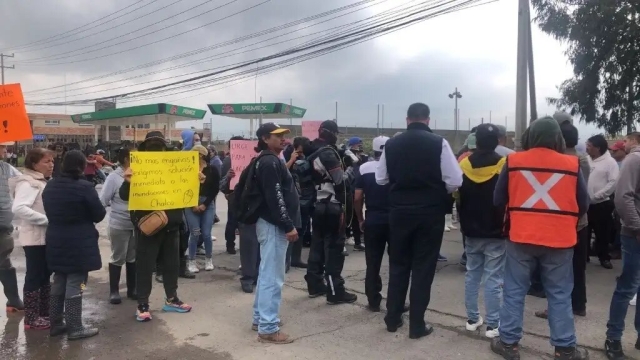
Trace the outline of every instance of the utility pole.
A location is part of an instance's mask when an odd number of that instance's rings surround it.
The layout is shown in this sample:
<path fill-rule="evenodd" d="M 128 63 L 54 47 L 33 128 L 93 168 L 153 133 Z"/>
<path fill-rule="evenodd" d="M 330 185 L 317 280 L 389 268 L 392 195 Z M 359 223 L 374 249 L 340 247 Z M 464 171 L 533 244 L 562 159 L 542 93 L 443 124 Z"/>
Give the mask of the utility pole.
<path fill-rule="evenodd" d="M 384 113 L 385 115 L 384 108 L 384 104 L 382 104 L 381 117 L 381 121 L 382 127 L 384 130 Z"/>
<path fill-rule="evenodd" d="M 4 59 L 5 57 L 10 58 L 14 58 L 14 54 L 12 53 L 11 55 L 5 54 L 0 53 L 0 66 L 1 80 L 1 84 L 4 85 L 5 83 L 4 69 L 15 69 L 15 65 L 9 66 L 5 66 L 4 63 Z"/>
<path fill-rule="evenodd" d="M 456 87 L 454 92 L 450 94 L 448 94 L 449 98 L 454 99 L 454 129 L 457 133 L 457 131 L 459 127 L 458 120 L 458 99 L 462 98 L 461 94 Z"/>
<path fill-rule="evenodd" d="M 534 62 L 532 40 L 532 36 L 530 15 L 529 7 L 527 3 L 527 11 L 528 43 L 528 64 L 529 86 L 531 121 L 538 119 L 536 100 L 536 87 L 534 66 Z"/>
<path fill-rule="evenodd" d="M 380 134 L 380 104 L 378 104 L 377 107 L 377 125 L 376 123 L 377 129 L 377 136 L 381 135 Z"/>
<path fill-rule="evenodd" d="M 518 34 L 517 57 L 516 103 L 515 138 L 514 139 L 516 150 L 521 150 L 522 135 L 527 125 L 527 79 L 528 61 L 529 57 L 528 53 L 529 48 L 528 44 L 529 38 L 528 34 L 530 18 L 529 11 L 529 0 L 519 0 L 518 19 Z"/>

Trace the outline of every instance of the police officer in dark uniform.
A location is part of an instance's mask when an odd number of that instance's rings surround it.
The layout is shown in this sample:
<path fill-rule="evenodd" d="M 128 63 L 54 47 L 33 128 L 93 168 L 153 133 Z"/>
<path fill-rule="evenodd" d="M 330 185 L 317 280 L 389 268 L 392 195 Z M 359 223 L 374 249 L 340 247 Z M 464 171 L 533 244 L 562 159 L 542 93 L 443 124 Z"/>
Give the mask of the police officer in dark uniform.
<path fill-rule="evenodd" d="M 344 265 L 344 256 L 342 252 L 344 247 L 344 207 L 349 191 L 346 185 L 352 183 L 352 172 L 346 171 L 342 159 L 344 155 L 339 153 L 336 144 L 339 132 L 337 122 L 330 120 L 326 120 L 320 125 L 317 139 L 313 140 L 312 145 L 314 152 L 306 158 L 313 167 L 314 181 L 317 187 L 317 199 L 312 219 L 312 241 L 309 255 L 307 273 L 305 277 L 308 287 L 309 296 L 313 298 L 326 295 L 328 304 L 335 304 L 352 303 L 357 300 L 357 296 L 346 291 L 341 273 Z"/>
<path fill-rule="evenodd" d="M 445 224 L 445 216 L 453 191 L 462 185 L 462 172 L 448 142 L 443 138 L 432 133 L 428 125 L 430 120 L 430 108 L 422 103 L 415 103 L 410 106 L 407 112 L 407 131 L 387 141 L 376 170 L 376 182 L 380 185 L 390 184 L 389 197 L 390 252 L 389 256 L 390 272 L 387 301 L 387 315 L 385 319 L 388 332 L 395 332 L 402 324 L 402 314 L 411 277 L 409 338 L 416 339 L 429 335 L 433 331 L 433 327 L 425 322 L 424 315 L 430 300 L 430 291 L 434 277 Z"/>

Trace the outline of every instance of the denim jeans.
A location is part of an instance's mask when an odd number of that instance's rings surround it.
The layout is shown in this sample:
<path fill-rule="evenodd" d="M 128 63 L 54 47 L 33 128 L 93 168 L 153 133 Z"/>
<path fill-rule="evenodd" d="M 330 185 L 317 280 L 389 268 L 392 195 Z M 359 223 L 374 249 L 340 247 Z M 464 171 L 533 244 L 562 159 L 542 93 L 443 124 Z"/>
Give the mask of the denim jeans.
<path fill-rule="evenodd" d="M 628 236 L 622 235 L 621 240 L 622 259 L 623 265 L 622 272 L 617 282 L 616 288 L 613 294 L 610 307 L 610 313 L 606 333 L 607 339 L 614 340 L 621 340 L 625 325 L 625 319 L 629 305 L 629 302 L 638 291 L 640 284 L 640 243 L 636 238 Z M 636 331 L 640 332 L 640 313 L 636 306 L 635 323 Z"/>
<path fill-rule="evenodd" d="M 211 259 L 212 255 L 212 242 L 211 235 L 215 214 L 215 206 L 214 202 L 211 202 L 204 212 L 199 213 L 193 212 L 191 208 L 184 209 L 184 213 L 190 233 L 189 242 L 189 259 L 194 261 L 197 248 L 201 235 L 204 242 L 206 257 Z M 205 199 L 205 197 L 199 197 L 199 203 L 202 203 Z"/>
<path fill-rule="evenodd" d="M 547 295 L 551 345 L 561 347 L 574 347 L 576 343 L 575 328 L 572 309 L 571 296 L 573 285 L 573 248 L 560 249 L 534 245 L 516 243 L 508 241 L 506 247 L 506 260 L 504 272 L 503 305 L 500 314 L 500 338 L 506 344 L 514 344 L 519 342 L 522 337 L 523 317 L 525 297 L 530 286 L 532 273 L 537 264 L 540 271 L 543 288 Z"/>
<path fill-rule="evenodd" d="M 465 247 L 467 258 L 465 281 L 465 303 L 468 319 L 474 322 L 479 321 L 478 297 L 480 285 L 484 277 L 484 295 L 486 315 L 486 324 L 494 329 L 499 327 L 500 319 L 500 311 L 502 299 L 502 287 L 504 272 L 506 239 L 467 238 Z"/>
<path fill-rule="evenodd" d="M 100 169 L 97 169 L 95 175 L 104 182 L 106 180 L 106 176 L 104 172 Z"/>
<path fill-rule="evenodd" d="M 259 334 L 271 334 L 279 331 L 279 313 L 282 295 L 282 287 L 284 283 L 286 253 L 288 246 L 288 242 L 284 231 L 276 226 L 259 217 L 256 226 L 256 232 L 260 246 L 260 256 L 261 258 L 253 312 L 253 324 L 258 324 L 258 330 Z"/>

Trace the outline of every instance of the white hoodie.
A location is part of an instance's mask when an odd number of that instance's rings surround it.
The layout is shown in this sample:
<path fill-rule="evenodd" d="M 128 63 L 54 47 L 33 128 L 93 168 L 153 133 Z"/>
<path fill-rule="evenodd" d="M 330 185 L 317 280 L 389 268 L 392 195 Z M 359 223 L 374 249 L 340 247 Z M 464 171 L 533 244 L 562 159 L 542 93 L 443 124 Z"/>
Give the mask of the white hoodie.
<path fill-rule="evenodd" d="M 595 159 L 590 159 L 591 172 L 590 173 L 587 186 L 591 204 L 595 204 L 603 202 L 609 199 L 614 192 L 619 172 L 619 168 L 617 163 L 607 150 L 605 154 Z"/>

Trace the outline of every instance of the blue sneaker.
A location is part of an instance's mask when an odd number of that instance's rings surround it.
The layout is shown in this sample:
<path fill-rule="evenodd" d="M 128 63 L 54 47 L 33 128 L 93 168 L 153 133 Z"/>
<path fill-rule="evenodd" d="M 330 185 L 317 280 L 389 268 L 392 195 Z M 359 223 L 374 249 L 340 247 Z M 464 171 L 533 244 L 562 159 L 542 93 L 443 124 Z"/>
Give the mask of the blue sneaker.
<path fill-rule="evenodd" d="M 174 297 L 170 299 L 166 299 L 165 304 L 162 309 L 163 311 L 168 312 L 186 313 L 191 311 L 192 307 L 190 305 L 186 304 L 181 301 L 176 297 Z"/>
<path fill-rule="evenodd" d="M 440 262 L 444 262 L 448 261 L 448 259 L 442 255 L 440 254 L 439 253 L 437 261 Z"/>

